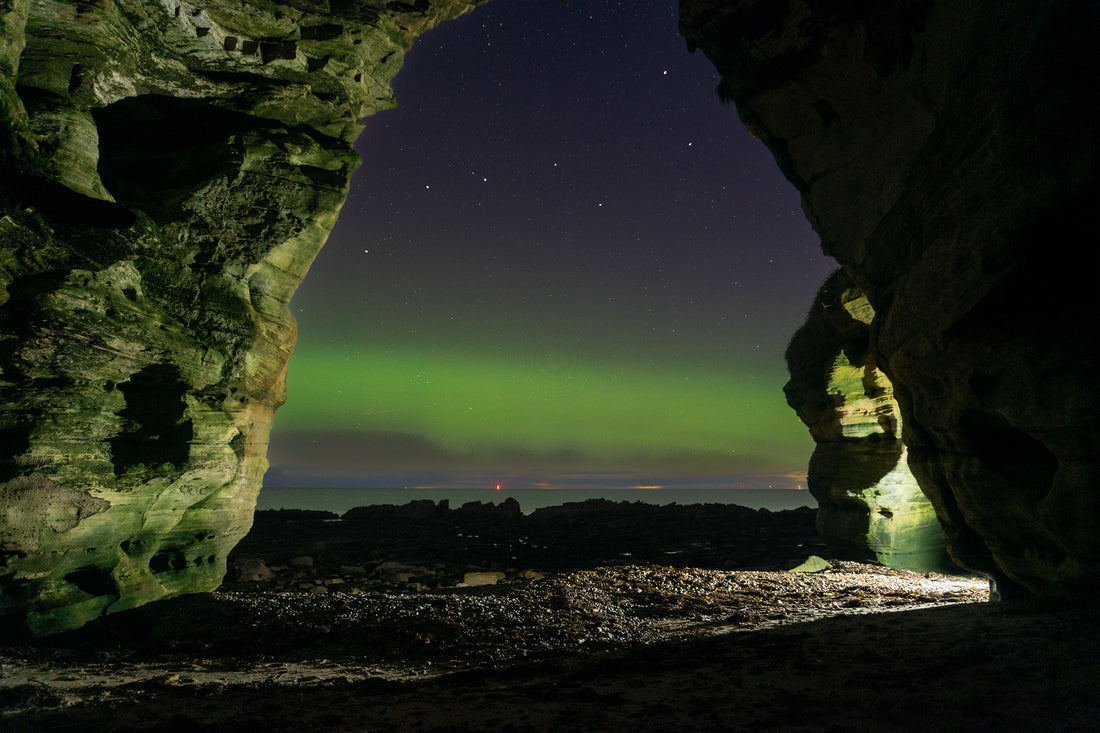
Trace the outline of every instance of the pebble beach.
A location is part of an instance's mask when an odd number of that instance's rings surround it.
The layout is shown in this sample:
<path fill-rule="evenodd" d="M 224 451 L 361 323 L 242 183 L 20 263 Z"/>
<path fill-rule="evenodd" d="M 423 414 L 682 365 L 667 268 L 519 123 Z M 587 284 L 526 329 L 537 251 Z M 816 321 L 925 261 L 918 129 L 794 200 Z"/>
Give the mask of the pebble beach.
<path fill-rule="evenodd" d="M 770 512 L 732 507 L 709 523 L 716 510 L 587 502 L 528 521 L 505 505 L 471 507 L 465 512 L 435 505 L 365 509 L 341 520 L 311 513 L 259 513 L 254 531 L 234 552 L 226 582 L 217 592 L 176 598 L 105 618 L 78 631 L 41 641 L 6 639 L 0 649 L 0 727 L 16 731 L 267 730 L 980 730 L 1096 730 L 1100 714 L 1100 651 L 1092 610 L 989 603 L 987 582 L 976 576 L 911 572 L 823 556 L 806 511 Z M 436 543 L 416 542 L 430 527 Z M 729 567 L 738 555 L 753 567 Z"/>

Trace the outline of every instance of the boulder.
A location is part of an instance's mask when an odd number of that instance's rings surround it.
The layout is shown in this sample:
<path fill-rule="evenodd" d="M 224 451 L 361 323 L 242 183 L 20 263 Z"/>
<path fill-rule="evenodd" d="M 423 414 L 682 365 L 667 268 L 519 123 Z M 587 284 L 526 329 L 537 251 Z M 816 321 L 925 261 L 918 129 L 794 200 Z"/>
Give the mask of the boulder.
<path fill-rule="evenodd" d="M 235 572 L 234 577 L 235 582 L 241 583 L 260 582 L 271 580 L 275 577 L 275 573 L 268 567 L 262 558 L 241 558 L 236 560 L 232 563 L 232 567 Z"/>
<path fill-rule="evenodd" d="M 815 555 L 810 555 L 804 562 L 793 568 L 788 572 L 795 573 L 813 573 L 822 572 L 831 568 L 832 566 L 829 562 L 820 557 Z"/>
<path fill-rule="evenodd" d="M 494 585 L 498 582 L 505 579 L 506 575 L 502 572 L 479 571 L 469 572 L 464 574 L 462 585 L 467 586 L 475 586 Z"/>

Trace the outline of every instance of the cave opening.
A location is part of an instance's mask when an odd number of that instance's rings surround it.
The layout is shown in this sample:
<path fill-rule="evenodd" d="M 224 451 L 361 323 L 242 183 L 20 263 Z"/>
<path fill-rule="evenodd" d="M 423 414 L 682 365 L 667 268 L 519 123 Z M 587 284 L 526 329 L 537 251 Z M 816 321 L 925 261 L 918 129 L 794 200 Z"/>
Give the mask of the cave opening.
<path fill-rule="evenodd" d="M 116 387 L 125 396 L 125 406 L 119 413 L 123 426 L 119 433 L 109 440 L 115 475 L 120 476 L 130 470 L 142 466 L 157 467 L 165 463 L 181 467 L 188 459 L 193 431 L 192 421 L 184 416 L 188 405 L 183 401 L 189 385 L 182 379 L 178 367 L 172 364 L 155 364 L 144 368 Z"/>
<path fill-rule="evenodd" d="M 159 225 L 180 217 L 182 203 L 223 169 L 230 169 L 239 154 L 232 144 L 232 137 L 256 126 L 256 120 L 250 116 L 219 108 L 206 101 L 149 94 L 124 99 L 92 111 L 99 137 L 99 158 L 98 171 L 105 186 L 119 204 L 144 211 Z"/>
<path fill-rule="evenodd" d="M 678 4 L 669 0 L 627 10 L 594 3 L 490 3 L 419 38 L 394 82 L 399 107 L 370 116 L 356 146 L 363 160 L 337 224 L 291 304 L 300 335 L 288 376 L 288 399 L 273 431 L 265 490 L 298 486 L 389 488 L 423 485 L 476 489 L 590 488 L 596 491 L 671 484 L 691 473 L 706 477 L 675 485 L 701 489 L 800 485 L 812 443 L 783 400 L 783 350 L 833 263 L 821 251 L 794 191 L 766 151 L 715 93 L 719 78 L 703 54 L 690 54 L 677 32 Z"/>
<path fill-rule="evenodd" d="M 87 566 L 70 572 L 65 575 L 64 579 L 78 588 L 83 592 L 91 596 L 118 595 L 118 587 L 110 573 L 102 568 L 94 566 Z"/>

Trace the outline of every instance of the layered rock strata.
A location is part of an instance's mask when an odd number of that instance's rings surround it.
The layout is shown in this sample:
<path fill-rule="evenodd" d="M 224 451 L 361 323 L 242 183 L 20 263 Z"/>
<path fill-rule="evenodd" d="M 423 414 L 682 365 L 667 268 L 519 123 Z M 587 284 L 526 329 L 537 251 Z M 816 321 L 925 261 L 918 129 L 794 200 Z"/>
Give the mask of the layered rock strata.
<path fill-rule="evenodd" d="M 478 4 L 479 0 L 351 1 L 177 0 L 98 0 L 78 3 L 16 0 L 0 4 L 0 127 L 4 134 L 0 204 L 0 610 L 5 626 L 24 625 L 34 634 L 51 633 L 161 597 L 214 588 L 222 581 L 227 553 L 250 526 L 274 409 L 283 401 L 285 372 L 296 334 L 287 303 L 334 223 L 359 159 L 351 146 L 365 114 L 394 105 L 389 85 L 415 35 Z"/>
<path fill-rule="evenodd" d="M 907 450 L 902 440 L 902 420 L 891 382 L 878 367 L 868 345 L 874 312 L 864 295 L 840 269 L 822 285 L 804 326 L 795 334 L 785 355 L 792 378 L 785 387 L 787 400 L 809 429 L 817 445 L 809 464 L 808 488 L 818 502 L 817 531 L 837 555 L 878 562 L 886 566 L 921 571 L 944 569 L 949 564 L 942 530 L 932 506 L 907 465 Z"/>
<path fill-rule="evenodd" d="M 1100 140 L 1095 110 L 1100 78 L 1094 71 L 1100 40 L 1100 6 L 1080 0 L 1052 4 L 1041 0 L 907 0 L 840 4 L 809 0 L 681 0 L 681 28 L 691 47 L 703 50 L 722 74 L 719 96 L 735 103 L 742 120 L 770 148 L 781 168 L 802 194 L 803 207 L 829 254 L 835 257 L 875 310 L 868 350 L 895 387 L 910 466 L 944 525 L 951 555 L 962 564 L 991 574 L 1004 592 L 1022 591 L 1049 597 L 1097 597 L 1100 586 L 1100 414 L 1097 249 L 1083 244 L 1095 240 Z"/>

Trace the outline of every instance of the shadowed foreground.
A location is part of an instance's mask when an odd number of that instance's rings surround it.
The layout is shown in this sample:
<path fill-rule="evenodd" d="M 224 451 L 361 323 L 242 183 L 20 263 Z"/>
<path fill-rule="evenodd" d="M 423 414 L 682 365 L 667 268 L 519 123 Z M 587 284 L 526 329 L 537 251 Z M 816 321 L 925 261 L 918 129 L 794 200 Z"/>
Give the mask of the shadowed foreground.
<path fill-rule="evenodd" d="M 988 730 L 1096 730 L 1100 713 L 1100 649 L 1095 610 L 985 603 L 985 583 L 971 577 L 916 573 L 834 560 L 827 570 L 806 574 L 774 569 L 724 569 L 706 555 L 703 535 L 680 538 L 698 563 L 674 565 L 631 559 L 571 568 L 492 572 L 474 565 L 467 579 L 493 577 L 495 585 L 424 585 L 427 570 L 440 580 L 460 565 L 464 555 L 436 551 L 410 558 L 400 543 L 354 539 L 346 523 L 272 523 L 269 515 L 239 550 L 271 565 L 272 577 L 227 583 L 216 593 L 183 597 L 105 618 L 73 633 L 34 642 L 9 641 L 1 650 L 0 706 L 5 731 L 241 730 L 261 725 L 268 730 L 754 730 L 847 731 Z M 736 552 L 738 535 L 755 547 L 754 558 L 785 566 L 812 538 L 796 531 L 802 519 L 798 512 L 760 513 L 756 527 L 774 540 L 765 553 L 752 532 L 725 536 L 721 554 Z M 593 549 L 580 541 L 598 504 L 553 523 L 574 564 Z M 619 507 L 618 511 L 673 516 L 684 510 Z M 311 547 L 313 564 L 278 564 Z M 494 542 L 477 545 L 477 556 L 491 561 L 493 548 L 509 549 Z M 492 536 L 494 523 L 480 515 L 479 540 Z M 671 561 L 686 553 L 661 545 Z M 654 538 L 643 526 L 635 542 Z"/>

